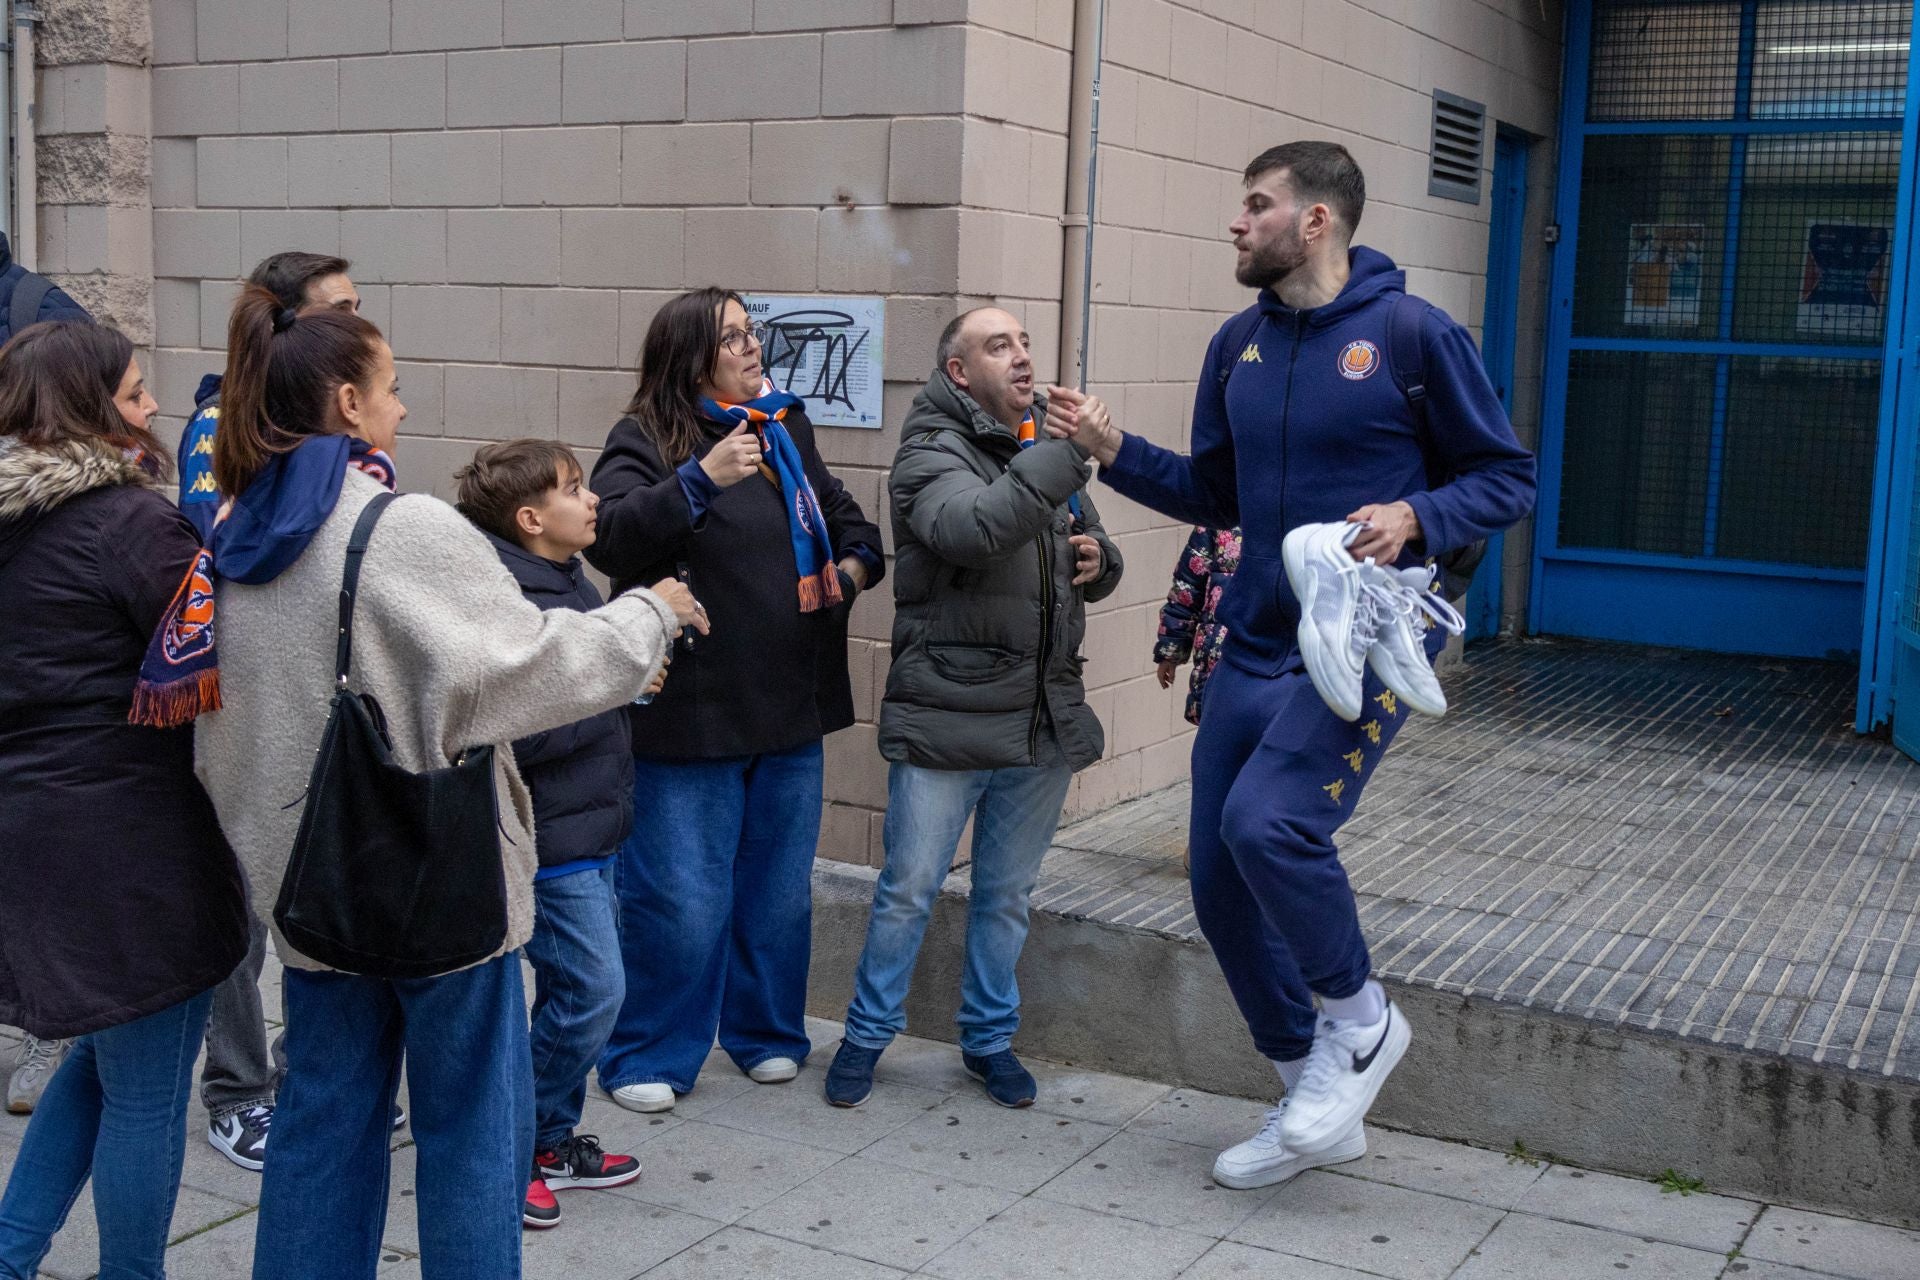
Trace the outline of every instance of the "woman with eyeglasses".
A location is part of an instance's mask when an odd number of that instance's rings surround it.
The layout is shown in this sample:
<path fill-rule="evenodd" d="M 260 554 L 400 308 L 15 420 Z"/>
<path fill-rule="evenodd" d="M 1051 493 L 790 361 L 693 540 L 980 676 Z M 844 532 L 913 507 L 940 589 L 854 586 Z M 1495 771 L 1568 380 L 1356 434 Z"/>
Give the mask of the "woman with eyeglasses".
<path fill-rule="evenodd" d="M 884 574 L 881 533 L 821 460 L 801 400 L 773 388 L 762 362 L 764 333 L 735 292 L 709 287 L 672 298 L 655 316 L 644 341 L 638 387 L 594 468 L 590 484 L 600 498 L 597 541 L 585 554 L 621 591 L 663 575 L 681 576 L 710 613 L 713 632 L 676 644 L 666 685 L 653 702 L 632 707 L 635 822 L 616 871 L 628 994 L 599 1066 L 599 1080 L 622 1107 L 663 1112 L 691 1088 L 714 1042 L 757 1084 L 789 1082 L 810 1051 L 803 1020 L 810 947 L 810 873 L 822 815 L 822 737 L 854 722 L 845 624 L 851 601 Z"/>

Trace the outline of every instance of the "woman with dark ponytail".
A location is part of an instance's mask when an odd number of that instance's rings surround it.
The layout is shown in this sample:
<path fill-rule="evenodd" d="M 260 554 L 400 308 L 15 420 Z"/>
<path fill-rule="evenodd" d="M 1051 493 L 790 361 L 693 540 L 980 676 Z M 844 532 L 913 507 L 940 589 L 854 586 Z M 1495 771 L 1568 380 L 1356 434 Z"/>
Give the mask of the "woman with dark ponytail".
<path fill-rule="evenodd" d="M 373 1275 L 387 1209 L 389 1119 L 404 1059 L 411 1092 L 422 1274 L 431 1279 L 520 1276 L 519 1218 L 532 1164 L 531 1072 L 518 951 L 530 935 L 535 852 L 528 794 L 512 763 L 511 740 L 627 703 L 654 678 L 672 634 L 705 620 L 679 583 L 632 591 L 595 612 L 543 611 L 526 601 L 482 534 L 446 503 L 410 494 L 389 504 L 370 533 L 354 604 L 349 687 L 380 703 L 396 764 L 413 772 L 449 768 L 466 749 L 495 743 L 498 846 L 507 892 L 507 930 L 492 958 L 432 978 L 388 979 L 331 970 L 274 933 L 284 970 L 290 1073 L 280 1095 L 264 1177 L 253 1273 L 257 1280 L 329 1280 Z M 329 715 L 347 541 L 367 505 L 396 486 L 395 444 L 404 411 L 389 347 L 372 323 L 345 311 L 293 312 L 260 287 L 247 287 L 233 309 L 214 470 L 221 493 L 234 495 L 199 564 L 207 591 L 183 590 L 150 649 L 139 701 L 147 714 L 167 722 L 197 715 L 196 768 L 249 875 L 259 915 L 270 919 L 294 844 L 309 773 Z"/>
<path fill-rule="evenodd" d="M 8 619 L 0 631 L 0 718 L 0 939 L 0 1019 L 46 1041 L 75 1038 L 38 1102 L 0 1203 L 0 1278 L 33 1277 L 89 1176 L 93 1183 L 102 1275 L 124 1280 L 160 1277 L 183 1159 L 192 1072 L 214 987 L 232 971 L 246 951 L 247 927 L 239 872 L 207 796 L 193 776 L 191 730 L 140 727 L 127 723 L 135 677 L 151 633 L 198 551 L 199 537 L 162 490 L 166 461 L 147 426 L 157 411 L 126 336 L 82 321 L 54 321 L 26 327 L 0 351 L 0 593 Z"/>

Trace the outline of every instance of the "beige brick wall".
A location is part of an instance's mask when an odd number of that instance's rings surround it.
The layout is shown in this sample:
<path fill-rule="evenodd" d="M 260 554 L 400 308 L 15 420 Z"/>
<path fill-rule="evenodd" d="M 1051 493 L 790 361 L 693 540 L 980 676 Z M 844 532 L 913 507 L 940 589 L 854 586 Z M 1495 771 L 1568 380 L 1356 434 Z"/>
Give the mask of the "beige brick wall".
<path fill-rule="evenodd" d="M 1225 228 L 1237 213 L 1245 162 L 1269 145 L 1300 138 L 1330 138 L 1349 146 L 1367 175 L 1369 196 L 1358 239 L 1386 252 L 1408 270 L 1409 286 L 1478 332 L 1484 299 L 1490 200 L 1473 206 L 1426 195 L 1431 93 L 1437 87 L 1487 104 L 1489 171 L 1496 120 L 1549 139 L 1558 102 L 1561 5 L 1523 0 L 1109 0 L 1103 81 L 1089 377 L 1125 427 L 1173 448 L 1185 447 L 1198 364 L 1218 324 L 1253 300 L 1232 278 L 1234 257 Z M 1101 511 L 1128 554 L 1128 582 L 1090 620 L 1087 652 L 1099 686 L 1092 698 L 1109 730 L 1109 758 L 1078 778 L 1073 804 L 1084 811 L 1185 777 L 1191 736 L 1181 714 L 1185 679 L 1163 694 L 1153 678 L 1149 639 L 1186 529 L 1105 491 Z M 1516 416 L 1527 439 L 1537 418 L 1539 345 L 1525 337 L 1529 320 L 1537 333 L 1546 266 L 1534 235 L 1525 272 L 1520 369 Z M 1552 174 L 1551 143 L 1535 146 L 1535 222 L 1545 221 Z M 1523 564 L 1525 530 L 1508 539 Z M 1519 582 L 1504 597 L 1516 609 L 1524 594 Z"/>
<path fill-rule="evenodd" d="M 959 306 L 997 300 L 1028 322 L 1043 376 L 1057 377 L 1073 27 L 1072 0 L 151 0 L 151 220 L 153 383 L 176 431 L 201 373 L 217 368 L 233 281 L 263 255 L 294 246 L 349 256 L 369 315 L 392 339 L 410 411 L 400 468 L 408 485 L 440 491 L 477 442 L 518 434 L 559 436 L 590 456 L 619 412 L 646 322 L 672 291 L 712 282 L 745 290 L 886 294 L 886 430 L 821 430 L 826 459 L 884 526 L 884 471 L 940 328 Z M 1488 102 L 1491 116 L 1548 133 L 1558 77 L 1558 0 L 1429 0 L 1364 7 L 1341 0 L 1110 0 L 1090 373 L 1125 425 L 1171 445 L 1183 444 L 1194 375 L 1209 333 L 1247 298 L 1233 283 L 1224 227 L 1235 211 L 1239 169 L 1258 148 L 1294 136 L 1335 136 L 1355 147 L 1374 192 L 1362 236 L 1411 266 L 1415 287 L 1477 324 L 1488 211 L 1425 197 L 1426 95 L 1435 85 Z M 1105 491 L 1095 496 L 1130 562 L 1127 584 L 1089 622 L 1090 696 L 1108 730 L 1108 757 L 1077 779 L 1069 810 L 1087 810 L 1183 777 L 1189 741 L 1178 694 L 1155 687 L 1148 658 L 1156 610 L 1183 531 Z M 884 776 L 872 725 L 886 670 L 891 600 L 881 591 L 856 607 L 851 659 L 860 725 L 829 740 L 825 855 L 878 863 Z"/>

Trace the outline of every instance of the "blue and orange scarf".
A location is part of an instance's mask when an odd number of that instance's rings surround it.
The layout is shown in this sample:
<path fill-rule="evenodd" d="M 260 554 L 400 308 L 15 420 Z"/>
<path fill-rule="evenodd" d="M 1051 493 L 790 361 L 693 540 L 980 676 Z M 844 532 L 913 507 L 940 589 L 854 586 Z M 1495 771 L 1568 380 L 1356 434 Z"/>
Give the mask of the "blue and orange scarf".
<path fill-rule="evenodd" d="M 819 501 L 806 475 L 800 453 L 782 422 L 787 412 L 802 403 L 798 397 L 775 389 L 770 380 L 764 379 L 760 395 L 747 403 L 733 404 L 702 398 L 701 410 L 710 421 L 732 428 L 737 423 L 747 423 L 761 439 L 763 459 L 770 464 L 785 502 L 789 533 L 797 567 L 799 612 L 806 613 L 839 604 L 843 599 L 835 556 Z"/>
<path fill-rule="evenodd" d="M 392 491 L 398 479 L 390 456 L 360 439 L 340 435 L 311 436 L 289 453 L 274 456 L 214 527 L 166 611 L 142 661 L 129 718 L 132 723 L 166 728 L 181 725 L 221 706 L 214 624 L 215 584 L 221 578 L 252 585 L 271 581 L 298 559 L 336 506 L 347 468 L 370 475 Z"/>
<path fill-rule="evenodd" d="M 1034 447 L 1038 442 L 1038 427 L 1033 411 L 1030 407 L 1023 419 L 1017 434 L 1019 446 L 1022 450 Z M 1068 505 L 1072 518 L 1077 521 L 1082 518 L 1081 506 L 1077 492 L 1068 496 Z"/>

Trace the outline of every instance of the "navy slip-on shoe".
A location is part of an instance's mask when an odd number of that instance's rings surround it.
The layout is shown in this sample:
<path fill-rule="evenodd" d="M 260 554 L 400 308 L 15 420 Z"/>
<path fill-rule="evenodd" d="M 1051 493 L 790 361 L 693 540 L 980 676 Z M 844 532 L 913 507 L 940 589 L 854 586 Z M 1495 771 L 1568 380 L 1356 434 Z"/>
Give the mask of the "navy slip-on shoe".
<path fill-rule="evenodd" d="M 963 1053 L 963 1064 L 968 1074 L 984 1084 L 989 1097 L 1000 1106 L 1011 1108 L 1024 1108 L 1033 1105 L 1038 1092 L 1034 1077 L 1021 1064 L 1011 1050 L 1003 1050 L 997 1053 L 982 1057 Z"/>
<path fill-rule="evenodd" d="M 872 1091 L 874 1070 L 883 1050 L 856 1045 L 843 1039 L 826 1074 L 824 1094 L 831 1105 L 844 1108 L 858 1107 L 868 1099 Z"/>

